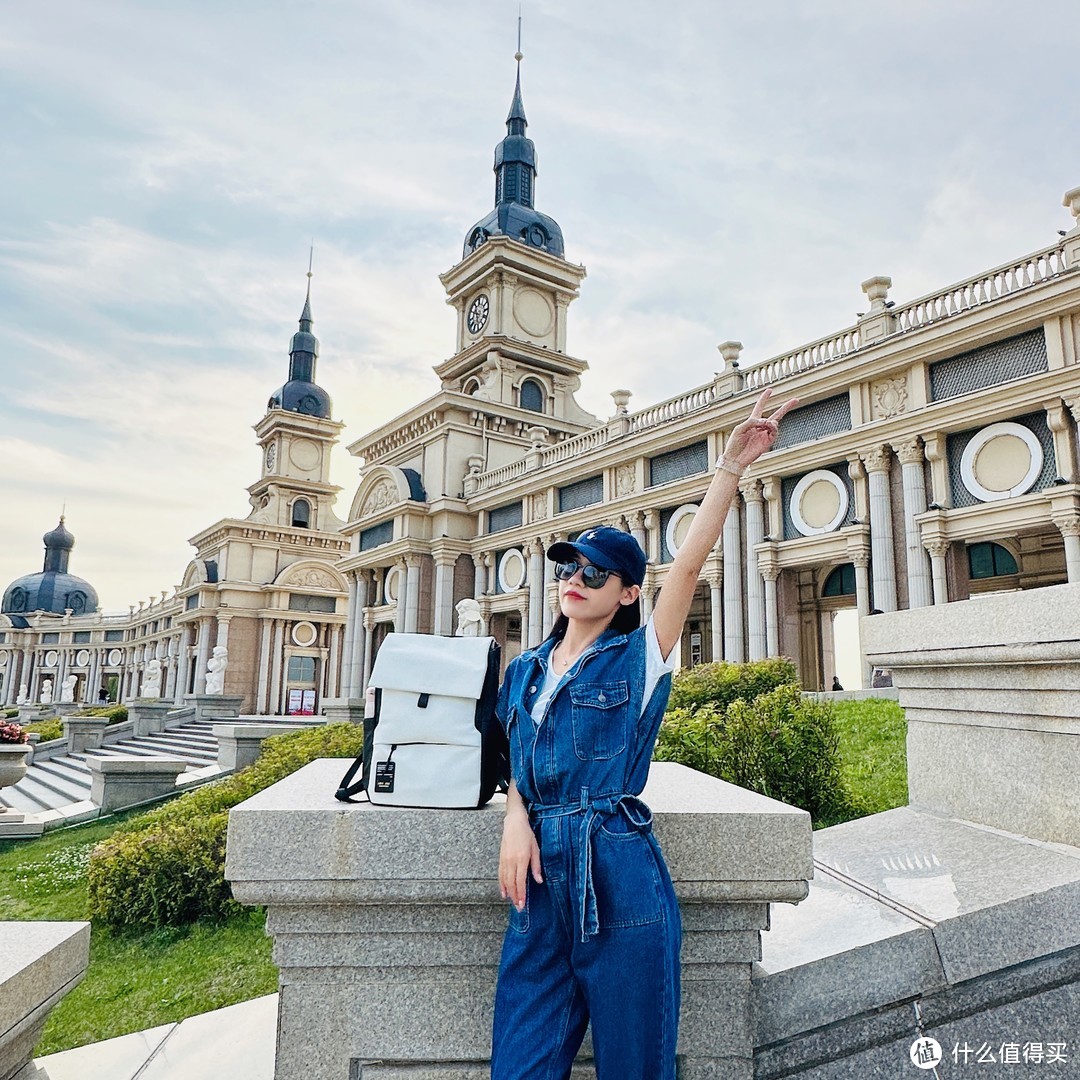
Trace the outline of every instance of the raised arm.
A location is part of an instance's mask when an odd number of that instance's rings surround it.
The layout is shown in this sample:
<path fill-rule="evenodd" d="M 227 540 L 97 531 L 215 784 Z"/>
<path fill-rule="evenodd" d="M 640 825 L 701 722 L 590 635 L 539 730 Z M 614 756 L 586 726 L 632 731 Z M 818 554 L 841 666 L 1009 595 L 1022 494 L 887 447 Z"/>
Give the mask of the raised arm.
<path fill-rule="evenodd" d="M 757 400 L 749 417 L 733 429 L 725 444 L 722 458 L 685 538 L 667 574 L 652 616 L 662 654 L 666 659 L 678 640 L 690 608 L 704 562 L 718 539 L 743 471 L 771 447 L 776 437 L 780 419 L 799 402 L 792 398 L 766 417 L 765 410 L 771 396 L 771 389 L 766 389 Z"/>

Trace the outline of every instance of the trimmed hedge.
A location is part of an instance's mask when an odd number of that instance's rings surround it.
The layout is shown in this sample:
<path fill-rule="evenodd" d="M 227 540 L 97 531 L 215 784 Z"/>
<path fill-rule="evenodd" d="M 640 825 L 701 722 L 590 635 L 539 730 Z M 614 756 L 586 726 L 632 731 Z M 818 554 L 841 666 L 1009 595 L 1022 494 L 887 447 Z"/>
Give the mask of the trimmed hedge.
<path fill-rule="evenodd" d="M 90 916 L 112 927 L 153 928 L 184 925 L 198 919 L 223 920 L 242 909 L 233 899 L 223 875 L 228 809 L 320 757 L 356 758 L 362 750 L 363 732 L 359 725 L 336 724 L 269 738 L 258 761 L 236 774 L 188 793 L 127 822 L 92 851 L 88 869 L 88 897 Z"/>
<path fill-rule="evenodd" d="M 48 718 L 48 719 L 36 721 L 22 725 L 25 731 L 39 734 L 42 742 L 52 741 L 63 737 L 63 721 L 59 718 Z"/>
<path fill-rule="evenodd" d="M 842 780 L 838 732 L 831 704 L 805 699 L 798 684 L 780 684 L 752 698 L 737 696 L 721 706 L 700 699 L 696 707 L 676 707 L 664 717 L 654 755 L 655 760 L 674 761 L 808 811 L 816 823 L 826 823 L 852 814 L 851 800 Z M 722 682 L 721 690 L 741 681 L 728 677 Z M 741 682 L 744 687 L 758 678 L 756 674 Z"/>
<path fill-rule="evenodd" d="M 83 709 L 73 715 L 85 717 L 103 717 L 108 718 L 110 725 L 125 722 L 128 718 L 128 708 L 124 705 L 112 705 L 108 706 L 97 706 Z"/>
<path fill-rule="evenodd" d="M 797 684 L 798 678 L 794 663 L 789 659 L 781 657 L 743 663 L 718 662 L 698 665 L 678 672 L 673 676 L 671 693 L 668 705 L 669 710 L 687 709 L 691 711 L 705 705 L 722 711 L 737 699 L 751 700 L 782 685 Z"/>

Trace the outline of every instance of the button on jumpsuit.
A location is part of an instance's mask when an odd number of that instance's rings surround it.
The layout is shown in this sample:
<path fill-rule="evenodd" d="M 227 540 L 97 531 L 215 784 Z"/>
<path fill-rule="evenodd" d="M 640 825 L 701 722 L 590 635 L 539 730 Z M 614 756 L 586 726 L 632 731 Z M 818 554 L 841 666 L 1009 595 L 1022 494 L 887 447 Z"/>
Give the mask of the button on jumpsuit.
<path fill-rule="evenodd" d="M 670 877 L 651 829 L 651 812 L 638 797 L 645 784 L 654 743 L 670 690 L 670 673 L 664 674 L 644 709 L 647 627 L 625 635 L 609 630 L 577 661 L 554 695 L 539 726 L 528 711 L 542 685 L 553 644 L 550 640 L 516 658 L 509 666 L 499 698 L 498 716 L 508 734 L 513 779 L 526 806 L 540 848 L 543 884 L 528 877 L 525 910 L 512 907 L 503 947 L 496 995 L 491 1080 L 566 1080 L 590 1020 L 598 1080 L 674 1080 L 679 1001 L 680 916 Z"/>

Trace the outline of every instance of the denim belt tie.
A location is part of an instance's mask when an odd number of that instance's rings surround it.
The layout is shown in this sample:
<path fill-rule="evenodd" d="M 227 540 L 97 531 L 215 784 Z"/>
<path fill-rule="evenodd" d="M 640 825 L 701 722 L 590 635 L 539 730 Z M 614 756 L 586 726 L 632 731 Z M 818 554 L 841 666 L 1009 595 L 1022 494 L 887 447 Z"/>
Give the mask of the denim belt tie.
<path fill-rule="evenodd" d="M 535 804 L 530 809 L 530 817 L 536 821 L 580 814 L 582 819 L 579 829 L 579 883 L 581 907 L 581 941 L 585 942 L 599 931 L 598 911 L 593 878 L 593 837 L 606 818 L 621 812 L 631 826 L 641 834 L 650 834 L 652 827 L 653 816 L 649 807 L 637 797 L 628 793 L 614 793 L 591 799 L 587 788 L 583 786 L 579 803 L 552 804 Z"/>

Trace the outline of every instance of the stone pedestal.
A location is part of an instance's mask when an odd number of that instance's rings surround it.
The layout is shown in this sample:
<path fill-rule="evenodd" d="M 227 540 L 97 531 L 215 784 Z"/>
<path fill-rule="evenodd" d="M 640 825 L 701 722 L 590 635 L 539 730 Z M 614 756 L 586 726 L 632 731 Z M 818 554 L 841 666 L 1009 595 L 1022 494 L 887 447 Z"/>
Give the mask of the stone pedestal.
<path fill-rule="evenodd" d="M 138 699 L 128 704 L 128 716 L 133 724 L 133 734 L 138 737 L 159 733 L 164 730 L 167 714 L 176 708 L 172 703 L 158 699 Z"/>
<path fill-rule="evenodd" d="M 24 725 L 57 716 L 56 710 L 50 705 L 46 706 L 40 705 L 25 705 L 20 706 L 16 720 L 20 725 Z"/>
<path fill-rule="evenodd" d="M 28 1064 L 49 1014 L 58 1001 L 82 980 L 88 963 L 90 924 L 83 922 L 0 922 L 0 1080 L 9 1080 Z"/>
<path fill-rule="evenodd" d="M 104 758 L 90 757 L 86 760 L 91 772 L 91 802 L 99 806 L 103 814 L 135 805 L 169 794 L 175 789 L 177 777 L 186 769 L 187 763 L 181 758 Z"/>
<path fill-rule="evenodd" d="M 497 862 L 504 806 L 501 797 L 479 811 L 409 810 L 337 803 L 333 797 L 345 763 L 326 759 L 311 764 L 231 810 L 226 873 L 237 900 L 265 906 L 281 983 L 275 1080 L 368 1080 L 487 1079 L 497 964 L 508 908 L 498 895 Z M 760 931 L 768 925 L 770 901 L 797 902 L 805 896 L 812 873 L 810 816 L 675 764 L 655 764 L 643 796 L 655 812 L 655 831 L 671 870 L 683 916 L 683 1017 L 679 1038 L 680 1076 L 686 1080 L 751 1080 L 752 1067 L 751 967 L 760 957 Z M 588 1077 L 586 1043 L 580 1076 Z"/>
<path fill-rule="evenodd" d="M 322 711 L 326 717 L 327 723 L 346 723 L 362 724 L 364 716 L 364 700 L 348 698 L 324 698 Z"/>
<path fill-rule="evenodd" d="M 243 696 L 234 696 L 201 694 L 185 695 L 184 700 L 186 706 L 194 708 L 196 720 L 226 718 L 238 717 L 243 700 Z"/>
<path fill-rule="evenodd" d="M 108 719 L 103 717 L 68 717 L 63 720 L 64 735 L 67 741 L 69 753 L 80 753 L 90 749 L 100 749 L 103 744 L 104 735 L 110 723 Z"/>
<path fill-rule="evenodd" d="M 1080 654 L 1080 584 L 1068 584 L 1019 592 L 989 595 L 940 606 L 873 616 L 860 622 L 861 639 L 870 663 L 889 668 L 908 721 L 907 750 L 910 805 L 1040 840 L 1080 846 Z"/>
<path fill-rule="evenodd" d="M 260 755 L 263 741 L 270 737 L 307 729 L 308 725 L 293 725 L 281 723 L 269 724 L 256 724 L 250 723 L 232 724 L 225 723 L 213 725 L 213 732 L 218 740 L 218 764 L 225 771 L 237 771 L 253 763 Z"/>
<path fill-rule="evenodd" d="M 73 702 L 63 702 L 50 707 L 53 714 L 61 718 L 70 716 L 85 709 L 86 705 Z"/>

